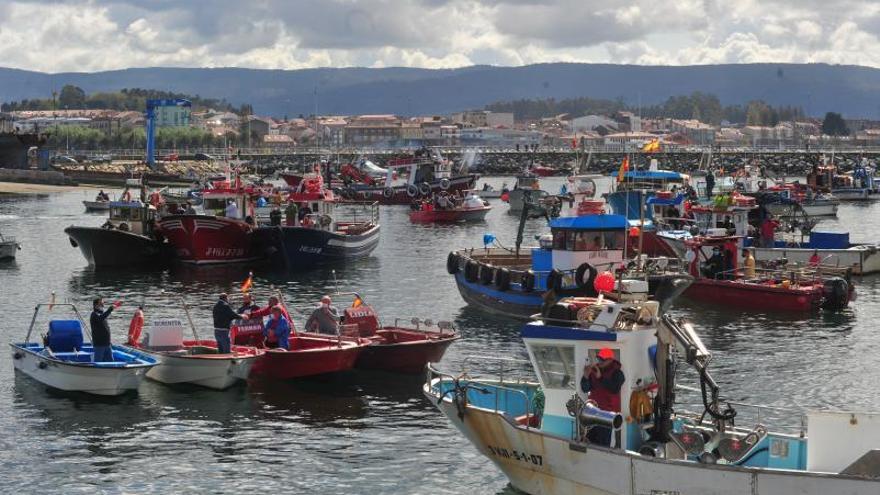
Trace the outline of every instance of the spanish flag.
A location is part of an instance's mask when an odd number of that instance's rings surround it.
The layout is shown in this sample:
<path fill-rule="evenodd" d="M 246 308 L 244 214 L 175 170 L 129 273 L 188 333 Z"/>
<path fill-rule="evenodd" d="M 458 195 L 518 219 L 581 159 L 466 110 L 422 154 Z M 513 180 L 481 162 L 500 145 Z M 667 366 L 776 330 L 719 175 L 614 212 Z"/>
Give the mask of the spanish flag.
<path fill-rule="evenodd" d="M 618 183 L 624 182 L 626 172 L 628 172 L 629 168 L 629 157 L 625 156 L 619 170 L 617 179 Z"/>
<path fill-rule="evenodd" d="M 352 308 L 356 308 L 360 307 L 363 303 L 362 299 L 360 297 L 356 297 L 351 306 Z"/>
<path fill-rule="evenodd" d="M 241 292 L 244 293 L 246 292 L 252 287 L 253 283 L 253 276 L 252 272 L 249 272 L 248 278 L 242 283 L 241 288 Z"/>

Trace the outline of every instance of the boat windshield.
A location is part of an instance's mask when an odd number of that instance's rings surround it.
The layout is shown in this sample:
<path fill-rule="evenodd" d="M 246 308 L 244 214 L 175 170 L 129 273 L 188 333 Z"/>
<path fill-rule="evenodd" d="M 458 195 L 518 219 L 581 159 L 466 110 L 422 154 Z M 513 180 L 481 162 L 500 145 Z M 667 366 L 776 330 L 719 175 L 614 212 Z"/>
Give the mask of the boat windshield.
<path fill-rule="evenodd" d="M 574 383 L 576 375 L 574 353 L 574 346 L 568 345 L 532 345 L 531 349 L 535 359 L 535 363 L 542 382 L 546 388 L 575 389 Z"/>
<path fill-rule="evenodd" d="M 553 237 L 553 250 L 581 251 L 622 250 L 625 242 L 625 233 L 621 231 L 572 230 L 568 229 L 556 229 L 552 231 Z"/>

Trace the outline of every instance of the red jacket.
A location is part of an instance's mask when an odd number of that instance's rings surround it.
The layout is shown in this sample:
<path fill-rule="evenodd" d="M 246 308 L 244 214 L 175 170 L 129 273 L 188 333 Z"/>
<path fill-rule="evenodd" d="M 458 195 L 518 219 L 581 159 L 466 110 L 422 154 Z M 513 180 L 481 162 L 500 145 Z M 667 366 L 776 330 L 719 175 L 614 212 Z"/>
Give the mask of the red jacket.
<path fill-rule="evenodd" d="M 595 401 L 598 407 L 603 410 L 613 412 L 621 412 L 621 402 L 620 391 L 625 379 L 623 372 L 621 370 L 621 364 L 614 359 L 609 366 L 601 370 L 601 378 L 597 378 L 595 374 L 591 373 L 589 377 L 583 376 L 581 380 L 581 387 L 582 391 L 589 394 L 589 399 Z"/>

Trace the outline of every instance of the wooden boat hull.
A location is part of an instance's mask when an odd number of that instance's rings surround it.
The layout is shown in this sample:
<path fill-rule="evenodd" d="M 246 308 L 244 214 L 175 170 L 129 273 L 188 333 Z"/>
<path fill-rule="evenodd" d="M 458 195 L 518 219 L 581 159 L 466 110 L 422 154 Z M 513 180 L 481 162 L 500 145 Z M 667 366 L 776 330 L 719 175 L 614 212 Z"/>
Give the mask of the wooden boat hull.
<path fill-rule="evenodd" d="M 69 226 L 64 231 L 70 239 L 71 246 L 79 248 L 89 265 L 96 267 L 121 267 L 150 266 L 161 267 L 167 265 L 173 254 L 173 250 L 168 244 L 162 243 L 153 238 L 116 229 L 109 229 L 93 227 L 83 227 Z"/>
<path fill-rule="evenodd" d="M 253 261 L 260 257 L 255 251 L 252 238 L 252 228 L 243 221 L 229 218 L 204 215 L 170 215 L 162 218 L 159 222 L 161 232 L 173 247 L 178 261 L 193 264 L 211 264 L 234 263 Z"/>
<path fill-rule="evenodd" d="M 455 333 L 443 335 L 433 332 L 424 332 L 405 329 L 384 328 L 379 330 L 376 336 L 370 339 L 375 343 L 364 348 L 358 357 L 356 363 L 356 368 L 388 371 L 409 374 L 422 373 L 427 363 L 439 362 L 450 345 L 461 336 Z"/>
<path fill-rule="evenodd" d="M 20 344 L 11 344 L 14 368 L 32 378 L 50 387 L 64 391 L 79 392 L 108 396 L 116 396 L 138 388 L 148 371 L 156 364 L 122 364 L 111 367 L 99 367 L 90 365 L 90 361 L 76 362 L 68 362 L 46 356 Z M 132 354 L 130 349 L 113 345 L 114 357 Z M 84 347 L 80 354 L 87 354 L 86 359 L 90 360 L 91 347 Z"/>
<path fill-rule="evenodd" d="M 279 349 L 268 349 L 257 361 L 252 369 L 253 376 L 265 379 L 292 379 L 334 373 L 350 370 L 354 367 L 356 360 L 364 345 L 360 343 L 342 340 L 329 336 L 307 336 L 297 335 L 289 338 L 290 352 Z"/>
<path fill-rule="evenodd" d="M 410 212 L 410 220 L 414 223 L 452 223 L 485 220 L 486 216 L 491 209 L 491 206 L 486 206 L 479 208 L 462 208 L 451 210 L 419 210 Z"/>
<path fill-rule="evenodd" d="M 389 189 L 383 186 L 357 187 L 343 191 L 342 196 L 349 199 L 371 201 L 377 201 L 383 205 L 408 205 L 415 199 L 423 197 L 430 197 L 445 190 L 451 194 L 458 192 L 463 194 L 466 190 L 473 189 L 477 179 L 478 175 L 466 175 L 448 179 L 448 187 L 445 189 L 441 186 L 446 183 L 438 179 L 428 183 L 430 190 L 426 196 L 420 193 L 412 195 L 408 194 L 408 187 L 404 185 L 394 186 Z"/>

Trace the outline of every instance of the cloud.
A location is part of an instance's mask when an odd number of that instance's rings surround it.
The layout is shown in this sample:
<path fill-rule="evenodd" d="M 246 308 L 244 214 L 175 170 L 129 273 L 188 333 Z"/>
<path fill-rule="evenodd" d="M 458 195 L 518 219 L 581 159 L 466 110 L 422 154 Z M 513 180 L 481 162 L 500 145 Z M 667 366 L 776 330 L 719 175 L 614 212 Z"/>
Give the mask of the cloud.
<path fill-rule="evenodd" d="M 187 0 L 6 0 L 0 6 L 0 65 L 51 72 L 104 70 L 141 66 L 228 66 L 290 69 L 321 66 L 412 67 L 446 68 L 478 64 L 514 65 L 559 61 L 649 64 L 692 64 L 766 62 L 821 62 L 880 66 L 880 4 L 870 0 L 666 0 L 323 0 Z"/>

